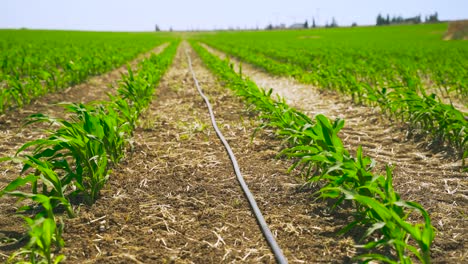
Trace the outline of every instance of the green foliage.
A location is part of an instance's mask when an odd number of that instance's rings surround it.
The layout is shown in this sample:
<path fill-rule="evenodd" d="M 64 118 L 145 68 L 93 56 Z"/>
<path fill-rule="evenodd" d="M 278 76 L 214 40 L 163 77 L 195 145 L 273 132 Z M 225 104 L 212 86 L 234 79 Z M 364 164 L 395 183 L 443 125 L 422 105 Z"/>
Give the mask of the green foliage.
<path fill-rule="evenodd" d="M 32 218 L 23 216 L 23 217 L 29 230 L 28 233 L 30 238 L 28 244 L 23 248 L 14 253 L 9 259 L 8 262 L 16 262 L 18 257 L 25 256 L 29 259 L 29 262 L 24 263 L 45 263 L 49 264 L 54 263 L 58 263 L 64 259 L 64 255 L 54 256 L 52 250 L 54 246 L 57 251 L 64 246 L 64 242 L 61 236 L 63 229 L 63 223 L 57 226 L 53 211 L 54 207 L 52 201 L 56 198 L 38 194 L 28 194 L 20 192 L 10 192 L 9 194 L 13 196 L 17 196 L 21 198 L 28 198 L 42 206 L 43 211 Z"/>
<path fill-rule="evenodd" d="M 430 135 L 435 143 L 446 143 L 455 148 L 462 158 L 468 150 L 467 131 L 468 121 L 464 118 L 468 113 L 462 113 L 451 105 L 442 102 L 441 96 L 451 100 L 458 100 L 468 106 L 468 69 L 465 65 L 468 59 L 468 46 L 460 42 L 447 43 L 441 39 L 448 24 L 433 24 L 431 25 L 351 28 L 304 31 L 242 32 L 223 32 L 198 36 L 196 38 L 215 48 L 253 64 L 273 74 L 293 77 L 302 82 L 313 84 L 325 89 L 333 89 L 352 96 L 355 102 L 378 106 L 389 116 L 409 125 L 408 129 L 412 132 L 417 129 Z"/>
<path fill-rule="evenodd" d="M 99 191 L 101 189 L 108 177 L 108 159 L 104 139 L 106 136 L 104 132 L 103 124 L 108 117 L 97 109 L 93 109 L 82 104 L 72 104 L 65 107 L 74 114 L 70 120 L 57 119 L 48 117 L 41 114 L 33 115 L 28 123 L 37 122 L 52 122 L 59 125 L 59 129 L 52 131 L 50 136 L 46 139 L 39 139 L 26 144 L 19 149 L 19 153 L 29 147 L 34 147 L 33 154 L 35 159 L 40 160 L 44 160 L 46 164 L 50 164 L 53 171 L 63 170 L 64 175 L 63 177 L 67 183 L 72 181 L 78 192 L 83 194 L 86 203 L 90 204 L 96 199 Z M 119 151 L 110 147 L 118 143 L 112 142 L 112 145 L 107 146 L 110 151 Z M 114 137 L 114 141 L 121 141 L 123 140 Z M 30 166 L 26 165 L 23 172 Z"/>
<path fill-rule="evenodd" d="M 23 207 L 22 210 L 38 208 L 39 212 L 34 218 L 24 217 L 29 230 L 30 240 L 26 247 L 18 251 L 11 256 L 12 261 L 27 255 L 31 263 L 59 263 L 64 257 L 60 255 L 54 258 L 52 251 L 52 244 L 58 250 L 64 245 L 61 236 L 63 224 L 57 225 L 54 211 L 60 206 L 66 209 L 69 217 L 74 217 L 74 212 L 70 200 L 80 198 L 87 204 L 92 204 L 99 196 L 100 191 L 110 177 L 111 168 L 124 158 L 126 149 L 129 143 L 138 118 L 151 102 L 156 85 L 171 63 L 177 49 L 179 41 L 174 41 L 159 55 L 153 55 L 148 59 L 144 59 L 139 65 L 137 74 L 129 68 L 128 75 L 123 75 L 116 96 L 109 96 L 110 102 L 96 102 L 92 104 L 63 104 L 69 115 L 66 119 L 55 118 L 39 114 L 31 115 L 26 124 L 45 121 L 59 127 L 50 131 L 47 138 L 34 140 L 25 144 L 18 150 L 17 156 L 32 148 L 32 154 L 21 157 L 14 157 L 2 158 L 0 162 L 5 161 L 19 162 L 23 164 L 22 175 L 7 185 L 0 193 L 0 197 L 4 195 L 15 196 L 22 200 L 27 199 L 31 200 L 35 205 Z M 31 186 L 31 192 L 22 191 L 24 186 Z"/>
<path fill-rule="evenodd" d="M 292 159 L 294 163 L 291 169 L 301 166 L 310 182 L 321 182 L 323 186 L 318 192 L 321 197 L 335 200 L 335 206 L 340 205 L 345 200 L 353 201 L 356 209 L 355 220 L 342 231 L 346 232 L 358 224 L 368 229 L 362 239 L 368 241 L 362 248 L 369 249 L 385 247 L 392 247 L 396 252 L 398 256 L 388 256 L 375 253 L 360 256 L 364 261 L 375 260 L 396 263 L 395 257 L 401 263 L 411 263 L 411 254 L 424 263 L 430 263 L 430 249 L 434 236 L 434 230 L 427 212 L 418 203 L 402 201 L 392 186 L 392 170 L 388 167 L 386 175 L 377 175 L 371 171 L 375 165 L 373 160 L 363 155 L 361 146 L 354 157 L 345 149 L 338 134 L 344 125 L 344 121 L 339 119 L 332 122 L 323 115 L 316 115 L 314 121 L 302 113 L 288 106 L 282 98 L 275 100 L 271 97 L 272 90 L 266 91 L 257 87 L 255 83 L 234 72 L 228 61 L 222 61 L 209 53 L 197 43 L 193 42 L 191 44 L 209 68 L 223 81 L 240 96 L 255 107 L 263 121 L 263 126 L 275 129 L 278 136 L 286 140 L 288 145 L 280 154 Z M 424 224 L 413 224 L 407 219 L 411 212 L 407 210 L 418 211 L 424 220 Z M 410 238 L 415 241 L 419 248 L 414 247 L 408 242 Z M 378 240 L 373 240 L 374 236 L 378 236 Z"/>
<path fill-rule="evenodd" d="M 0 51 L 0 114 L 12 108 L 21 107 L 28 103 L 33 99 L 50 92 L 54 92 L 82 82 L 91 76 L 100 74 L 115 68 L 132 59 L 137 55 L 169 40 L 167 36 L 161 34 L 147 33 L 76 32 L 70 31 L 18 30 L 0 30 L 0 38 L 3 42 Z"/>

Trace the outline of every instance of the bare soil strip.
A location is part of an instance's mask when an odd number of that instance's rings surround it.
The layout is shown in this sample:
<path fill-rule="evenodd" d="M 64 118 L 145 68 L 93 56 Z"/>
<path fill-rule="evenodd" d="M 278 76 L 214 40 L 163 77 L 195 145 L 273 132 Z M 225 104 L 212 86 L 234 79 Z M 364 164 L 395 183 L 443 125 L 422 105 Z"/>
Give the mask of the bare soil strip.
<path fill-rule="evenodd" d="M 207 110 L 193 83 L 183 51 L 189 46 L 183 42 L 173 64 L 158 89 L 158 95 L 146 114 L 141 127 L 135 132 L 135 148 L 132 156 L 120 167 L 115 169 L 108 188 L 102 192 L 102 197 L 90 208 L 82 207 L 80 217 L 67 221 L 65 236 L 67 246 L 64 251 L 70 263 L 274 263 L 274 258 L 254 218 L 239 186 L 225 151 L 211 127 Z M 200 59 L 190 51 L 195 73 L 205 93 L 212 102 L 218 124 L 234 151 L 244 176 L 280 246 L 291 263 L 344 263 L 354 254 L 353 240 L 347 237 L 334 237 L 335 232 L 344 225 L 339 217 L 327 215 L 320 211 L 328 206 L 323 203 L 310 203 L 309 193 L 297 191 L 297 183 L 293 175 L 287 174 L 288 162 L 275 159 L 280 143 L 269 133 L 262 133 L 251 142 L 251 135 L 258 124 L 255 118 L 229 90 L 222 88 L 202 65 Z"/>
<path fill-rule="evenodd" d="M 285 98 L 288 103 L 311 116 L 322 113 L 331 118 L 345 118 L 346 124 L 341 133 L 341 137 L 349 149 L 356 150 L 359 145 L 363 146 L 364 153 L 375 159 L 382 171 L 385 164 L 395 165 L 395 181 L 396 190 L 401 194 L 403 199 L 416 201 L 422 204 L 429 212 L 432 218 L 434 226 L 438 229 L 433 251 L 433 255 L 435 262 L 439 261 L 453 263 L 468 259 L 468 231 L 466 213 L 468 209 L 468 173 L 461 172 L 461 161 L 454 161 L 443 151 L 435 153 L 424 148 L 425 141 L 418 145 L 412 140 L 408 140 L 405 132 L 382 116 L 379 110 L 353 104 L 350 100 L 334 92 L 320 90 L 313 86 L 302 84 L 290 78 L 274 77 L 255 67 L 246 63 L 242 62 L 242 72 L 260 86 L 268 89 L 272 88 L 275 93 Z M 208 46 L 204 45 L 210 52 L 224 59 L 225 54 Z M 238 69 L 240 61 L 234 58 L 229 58 Z"/>
<path fill-rule="evenodd" d="M 157 96 L 135 134 L 134 149 L 122 165 L 114 169 L 108 185 L 102 192 L 102 196 L 93 207 L 81 206 L 78 218 L 66 220 L 65 236 L 66 246 L 62 251 L 67 257 L 66 263 L 261 263 L 274 263 L 274 259 L 260 231 L 238 184 L 224 149 L 211 128 L 205 105 L 196 92 L 183 51 L 189 46 L 183 43 L 171 68 L 162 80 Z M 203 66 L 199 58 L 191 51 L 194 69 L 202 87 L 212 103 L 218 123 L 237 156 L 243 174 L 272 230 L 290 263 L 348 263 L 355 252 L 353 239 L 349 236 L 337 237 L 337 232 L 353 218 L 349 212 L 342 210 L 329 214 L 326 210 L 328 203 L 311 200 L 310 194 L 316 190 L 300 190 L 299 172 L 286 173 L 291 162 L 275 158 L 281 146 L 271 131 L 260 131 L 252 141 L 251 136 L 258 124 L 255 116 L 228 90 L 222 87 Z M 405 199 L 419 200 L 429 210 L 439 231 L 434 254 L 434 262 L 459 263 L 466 259 L 467 237 L 466 226 L 466 174 L 456 173 L 456 164 L 443 168 L 444 159 L 436 155 L 438 163 L 426 168 L 427 158 L 418 160 L 417 168 L 411 167 L 418 147 L 414 146 L 406 153 L 408 167 L 402 167 L 399 160 L 397 173 L 398 189 Z M 302 102 L 313 116 L 315 106 L 328 115 L 342 115 L 349 123 L 342 135 L 348 135 L 347 143 L 354 149 L 359 144 L 364 144 L 367 153 L 374 155 L 371 149 L 381 145 L 398 149 L 405 145 L 403 134 L 396 129 L 383 131 L 382 127 L 392 127 L 367 108 L 355 107 L 333 94 L 322 94 L 315 92 L 320 103 L 313 100 Z M 0 260 L 17 248 L 17 244 L 8 244 L 6 237 L 22 236 L 21 220 L 13 216 L 15 207 L 3 200 L 0 209 Z M 270 87 L 284 80 L 264 74 L 244 64 L 243 71 L 248 75 L 263 74 L 257 81 L 260 85 L 263 78 Z M 388 162 L 401 157 L 391 152 L 386 156 L 378 156 L 379 161 Z M 288 80 L 284 87 L 299 92 L 300 85 Z M 309 100 L 306 96 L 296 100 Z M 420 174 L 408 174 L 408 170 Z"/>
<path fill-rule="evenodd" d="M 111 88 L 111 85 L 116 85 L 117 81 L 121 79 L 121 74 L 127 73 L 127 65 L 122 66 L 105 74 L 93 77 L 81 84 L 66 89 L 56 93 L 48 94 L 35 100 L 30 104 L 21 109 L 12 110 L 0 116 L 0 157 L 13 156 L 21 145 L 29 141 L 40 138 L 45 136 L 43 129 L 46 128 L 46 124 L 36 124 L 24 127 L 23 126 L 26 117 L 32 114 L 41 113 L 56 117 L 63 117 L 64 113 L 63 108 L 57 105 L 57 103 L 64 102 L 86 103 L 92 101 L 103 100 L 107 100 L 107 93 L 114 93 L 115 89 Z M 14 199 L 3 197 L 0 203 L 0 254 L 1 256 L 2 250 L 9 251 L 16 246 L 10 246 L 8 237 L 20 238 L 24 229 L 22 228 L 23 220 L 15 215 L 16 206 L 13 206 Z M 21 168 L 13 167 L 5 163 L 0 163 L 0 189 L 17 177 Z M 128 64 L 135 69 L 137 65 L 143 58 L 148 57 L 153 53 L 160 53 L 168 44 L 168 42 L 157 47 L 151 51 L 140 55 Z M 4 259 L 0 256 L 0 261 Z"/>

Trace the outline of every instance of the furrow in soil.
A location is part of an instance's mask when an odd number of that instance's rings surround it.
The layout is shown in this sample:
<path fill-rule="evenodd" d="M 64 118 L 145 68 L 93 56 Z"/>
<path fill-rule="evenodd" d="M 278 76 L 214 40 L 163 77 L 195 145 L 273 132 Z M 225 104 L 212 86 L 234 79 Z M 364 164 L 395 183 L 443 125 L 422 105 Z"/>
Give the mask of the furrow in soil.
<path fill-rule="evenodd" d="M 227 138 L 239 162 L 241 170 L 271 229 L 290 262 L 313 262 L 344 263 L 354 254 L 353 240 L 348 237 L 337 237 L 333 235 L 344 226 L 341 219 L 321 212 L 328 205 L 320 202 L 312 203 L 309 194 L 298 189 L 297 175 L 287 173 L 289 162 L 275 158 L 280 145 L 270 132 L 264 132 L 251 140 L 252 134 L 258 124 L 255 117 L 230 91 L 220 86 L 185 42 L 179 49 L 173 65 L 163 78 L 155 99 L 135 134 L 135 144 L 133 152 L 122 166 L 114 171 L 108 188 L 103 191 L 101 199 L 91 208 L 82 208 L 80 217 L 67 222 L 65 252 L 70 263 L 77 263 L 86 260 L 90 263 L 126 263 L 133 259 L 145 263 L 233 263 L 275 263 L 274 258 L 258 226 L 233 172 L 232 166 L 222 145 L 211 127 L 208 112 L 194 85 L 184 52 L 188 48 L 193 62 L 194 71 L 204 91 L 212 103 L 219 127 Z"/>

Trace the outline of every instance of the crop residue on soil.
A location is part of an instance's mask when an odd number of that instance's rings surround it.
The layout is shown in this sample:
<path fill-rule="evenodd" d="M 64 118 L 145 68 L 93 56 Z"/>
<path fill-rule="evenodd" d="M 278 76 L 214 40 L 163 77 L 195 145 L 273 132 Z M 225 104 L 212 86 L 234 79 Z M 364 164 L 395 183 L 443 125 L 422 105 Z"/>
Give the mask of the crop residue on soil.
<path fill-rule="evenodd" d="M 69 261 L 73 263 L 85 260 L 96 263 L 122 263 L 133 260 L 144 262 L 218 263 L 223 262 L 274 263 L 274 259 L 263 237 L 238 184 L 224 149 L 211 128 L 206 107 L 194 87 L 183 50 L 189 46 L 185 42 L 179 50 L 173 66 L 163 79 L 156 97 L 135 136 L 135 149 L 133 154 L 121 168 L 116 169 L 108 189 L 103 192 L 103 197 L 91 208 L 82 208 L 81 216 L 68 222 L 66 233 L 67 247 L 65 251 Z M 351 238 L 331 236 L 343 225 L 342 220 L 319 212 L 327 205 L 322 203 L 309 204 L 310 199 L 307 193 L 297 191 L 297 183 L 293 175 L 287 173 L 288 163 L 275 158 L 280 143 L 275 140 L 267 133 L 262 133 L 251 142 L 251 136 L 257 125 L 255 118 L 230 92 L 219 86 L 212 75 L 202 66 L 198 57 L 191 53 L 195 72 L 202 87 L 212 103 L 219 126 L 236 154 L 244 176 L 280 245 L 290 261 L 310 261 L 342 263 L 355 253 Z"/>
<path fill-rule="evenodd" d="M 256 115 L 228 90 L 220 85 L 187 44 L 183 42 L 169 71 L 163 78 L 153 102 L 135 133 L 133 148 L 124 162 L 114 169 L 107 186 L 101 193 L 101 198 L 91 207 L 81 206 L 78 218 L 66 220 L 65 236 L 66 246 L 61 252 L 67 256 L 66 263 L 219 263 L 230 262 L 253 263 L 275 263 L 274 258 L 260 231 L 234 175 L 231 164 L 222 146 L 211 127 L 206 107 L 196 90 L 183 51 L 189 50 L 198 80 L 213 106 L 219 127 L 233 148 L 244 176 L 282 250 L 291 263 L 347 263 L 356 253 L 353 237 L 359 230 L 346 236 L 337 236 L 338 231 L 354 218 L 347 210 L 328 211 L 329 203 L 312 199 L 313 187 L 301 188 L 303 182 L 298 171 L 287 172 L 291 162 L 276 158 L 281 145 L 271 131 L 260 130 L 252 140 L 252 135 L 259 124 Z M 347 123 L 341 135 L 350 150 L 362 145 L 365 153 L 376 159 L 382 168 L 385 163 L 396 164 L 395 177 L 396 187 L 404 199 L 418 201 L 429 210 L 438 231 L 433 252 L 434 262 L 455 262 L 466 258 L 467 238 L 464 213 L 468 210 L 466 174 L 458 172 L 459 164 L 426 150 L 412 142 L 406 141 L 404 133 L 382 118 L 378 112 L 365 107 L 356 106 L 335 94 L 327 92 L 318 92 L 312 87 L 300 84 L 290 79 L 273 77 L 247 64 L 243 64 L 243 71 L 261 86 L 270 87 L 287 99 L 289 103 L 310 115 L 321 113 L 334 117 L 344 117 Z M 4 236 L 18 238 L 22 236 L 21 219 L 14 216 L 14 207 L 5 199 L 0 208 L 0 242 L 4 241 Z M 23 118 L 39 108 L 52 114 L 60 113 L 61 108 L 50 108 L 47 99 L 20 111 L 18 115 L 3 116 L 1 121 L 16 133 Z M 43 136 L 33 131 L 25 130 L 13 137 L 4 132 L 1 148 L 10 153 L 28 138 Z M 71 89 L 59 95 L 58 101 L 78 100 Z M 117 80 L 117 75 L 95 82 L 102 88 Z M 9 254 L 19 245 L 0 246 L 0 254 Z M 2 181 L 12 177 L 18 168 L 3 168 L 5 176 Z M 94 94 L 106 95 L 103 90 Z"/>
<path fill-rule="evenodd" d="M 242 72 L 260 86 L 268 89 L 273 88 L 273 93 L 281 96 L 292 106 L 297 108 L 312 117 L 317 114 L 324 114 L 331 118 L 341 118 L 345 120 L 345 125 L 340 135 L 346 147 L 352 152 L 356 150 L 358 146 L 362 146 L 364 154 L 369 156 L 377 161 L 378 168 L 383 174 L 386 163 L 395 166 L 394 175 L 395 188 L 401 195 L 403 199 L 418 202 L 430 213 L 433 224 L 437 229 L 437 233 L 433 248 L 433 257 L 435 262 L 457 262 L 466 257 L 466 250 L 468 246 L 468 234 L 464 225 L 466 218 L 465 214 L 468 210 L 468 200 L 466 190 L 468 190 L 467 172 L 461 172 L 461 162 L 442 149 L 438 153 L 424 147 L 430 144 L 423 140 L 419 142 L 407 138 L 406 133 L 403 129 L 382 116 L 378 109 L 356 105 L 336 92 L 319 89 L 310 85 L 302 84 L 290 78 L 273 76 L 247 63 L 242 62 Z M 208 50 L 221 58 L 225 58 L 226 54 L 203 44 Z M 239 60 L 235 58 L 229 58 L 235 68 L 239 68 Z"/>

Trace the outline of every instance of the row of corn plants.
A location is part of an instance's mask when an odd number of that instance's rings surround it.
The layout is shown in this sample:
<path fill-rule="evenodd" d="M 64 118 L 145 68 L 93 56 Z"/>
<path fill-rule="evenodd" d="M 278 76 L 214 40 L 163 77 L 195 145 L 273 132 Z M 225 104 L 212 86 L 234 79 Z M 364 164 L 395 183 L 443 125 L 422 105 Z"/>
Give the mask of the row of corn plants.
<path fill-rule="evenodd" d="M 449 97 L 453 96 L 467 103 L 468 87 L 467 70 L 464 66 L 468 57 L 467 45 L 461 41 L 443 41 L 442 36 L 447 27 L 446 23 L 435 25 L 410 25 L 382 28 L 372 27 L 325 29 L 316 29 L 308 31 L 235 32 L 220 32 L 216 34 L 206 34 L 199 37 L 214 45 L 220 45 L 230 49 L 238 47 L 246 48 L 251 52 L 279 61 L 285 64 L 292 63 L 311 72 L 310 76 L 320 82 L 323 87 L 334 82 L 339 82 L 339 70 L 359 76 L 371 82 L 375 77 L 385 80 L 392 80 L 403 77 L 409 72 L 414 77 L 423 82 L 428 86 Z M 328 80 L 313 75 L 330 75 Z"/>
<path fill-rule="evenodd" d="M 153 96 L 155 87 L 173 59 L 179 42 L 174 40 L 160 55 L 153 54 L 139 63 L 137 74 L 128 66 L 128 74 L 123 74 L 118 86 L 116 95 L 109 95 L 110 100 L 85 104 L 63 104 L 69 115 L 66 119 L 49 117 L 42 114 L 36 114 L 29 117 L 27 124 L 42 122 L 50 123 L 52 128 L 48 132 L 49 136 L 44 139 L 38 139 L 24 144 L 18 151 L 15 157 L 6 157 L 1 161 L 13 161 L 22 165 L 21 175 L 1 190 L 0 196 L 12 196 L 31 201 L 19 209 L 29 231 L 29 241 L 26 246 L 11 255 L 10 261 L 26 260 L 31 263 L 57 263 L 64 259 L 63 255 L 56 255 L 64 244 L 61 235 L 64 229 L 61 212 L 66 212 L 69 218 L 75 216 L 74 204 L 92 204 L 99 196 L 100 191 L 109 179 L 112 170 L 124 157 L 140 115 L 148 106 Z"/>
<path fill-rule="evenodd" d="M 267 91 L 260 88 L 253 82 L 234 71 L 229 61 L 222 61 L 195 42 L 191 42 L 193 47 L 212 71 L 249 104 L 253 105 L 260 114 L 264 127 L 276 129 L 276 134 L 287 141 L 287 145 L 280 154 L 292 159 L 294 162 L 291 168 L 301 167 L 307 177 L 307 181 L 313 183 L 320 183 L 321 188 L 317 193 L 320 197 L 330 199 L 335 202 L 333 208 L 342 205 L 348 200 L 353 204 L 355 220 L 344 228 L 343 233 L 359 226 L 367 228 L 362 239 L 362 247 L 370 251 L 357 257 L 367 262 L 373 260 L 391 263 L 411 263 L 415 257 L 423 263 L 430 263 L 430 248 L 435 236 L 430 217 L 426 210 L 418 203 L 402 200 L 393 187 L 392 180 L 392 168 L 388 166 L 384 175 L 376 174 L 373 170 L 375 163 L 368 157 L 364 156 L 360 146 L 354 156 L 347 151 L 338 135 L 340 130 L 344 125 L 344 120 L 339 120 L 332 121 L 323 115 L 318 115 L 313 119 L 287 105 L 283 99 L 279 97 L 275 99 L 271 97 L 272 90 Z M 394 254 L 381 254 L 377 249 L 394 249 Z M 413 223 L 416 218 L 423 222 Z"/>
<path fill-rule="evenodd" d="M 82 82 L 91 76 L 98 75 L 117 67 L 132 59 L 139 54 L 163 43 L 168 38 L 152 33 L 116 33 L 57 31 L 29 30 L 0 30 L 0 114 L 14 108 L 20 108 L 30 103 L 33 99 L 48 93 L 57 91 Z"/>
<path fill-rule="evenodd" d="M 446 93 L 447 87 L 455 87 L 460 100 L 465 100 L 468 93 L 466 71 L 462 65 L 464 55 L 456 50 L 451 50 L 450 56 L 454 58 L 452 63 L 448 65 L 425 59 L 434 55 L 432 50 L 415 51 L 416 55 L 412 55 L 407 51 L 413 51 L 414 47 L 409 46 L 398 54 L 382 44 L 382 50 L 363 45 L 358 48 L 341 44 L 332 43 L 319 49 L 311 50 L 295 39 L 285 43 L 270 36 L 266 42 L 259 33 L 253 41 L 241 37 L 229 42 L 233 36 L 209 36 L 201 39 L 215 48 L 253 64 L 275 75 L 290 76 L 304 83 L 311 83 L 323 88 L 333 89 L 352 96 L 353 101 L 379 107 L 388 116 L 405 124 L 411 134 L 426 134 L 431 138 L 434 144 L 447 144 L 455 149 L 463 161 L 468 158 L 468 113 L 461 112 L 450 103 L 444 103 L 439 95 Z M 432 85 L 442 90 L 436 93 L 432 90 L 428 91 L 426 78 L 434 80 Z M 440 58 L 445 56 L 438 53 Z M 445 82 L 440 81 L 445 77 Z"/>

